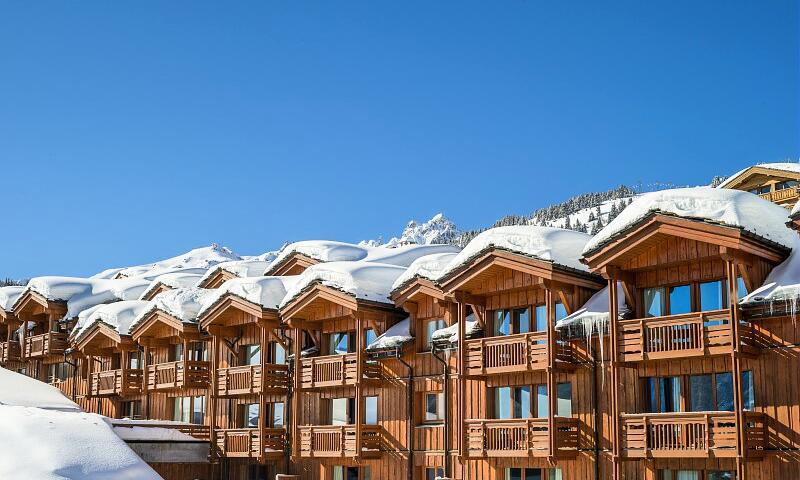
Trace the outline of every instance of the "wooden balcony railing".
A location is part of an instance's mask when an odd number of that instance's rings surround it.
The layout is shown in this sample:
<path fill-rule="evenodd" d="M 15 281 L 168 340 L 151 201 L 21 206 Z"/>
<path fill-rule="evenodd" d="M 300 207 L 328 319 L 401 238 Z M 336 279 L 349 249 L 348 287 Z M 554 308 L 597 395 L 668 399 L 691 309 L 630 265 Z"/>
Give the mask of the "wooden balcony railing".
<path fill-rule="evenodd" d="M 261 365 L 248 365 L 218 369 L 217 371 L 218 383 L 217 394 L 221 396 L 229 396 L 244 395 L 256 393 L 273 393 L 278 394 L 285 393 L 289 388 L 288 365 L 268 364 L 263 372 Z"/>
<path fill-rule="evenodd" d="M 0 342 L 0 363 L 6 363 L 20 360 L 21 348 L 19 342 L 15 341 L 8 342 Z"/>
<path fill-rule="evenodd" d="M 263 438 L 257 428 L 244 428 L 242 429 L 227 429 L 215 430 L 212 444 L 217 450 L 218 455 L 223 457 L 236 458 L 279 458 L 283 456 L 286 445 L 286 431 L 282 428 L 271 428 L 265 429 Z"/>
<path fill-rule="evenodd" d="M 355 385 L 357 378 L 357 354 L 352 353 L 341 355 L 335 355 L 307 358 L 301 360 L 301 388 L 317 388 L 350 385 Z M 365 362 L 363 369 L 364 380 L 379 380 L 381 372 L 378 364 Z"/>
<path fill-rule="evenodd" d="M 466 341 L 466 371 L 468 375 L 477 375 L 498 374 L 531 370 L 545 370 L 548 365 L 548 355 L 547 332 L 533 332 L 521 334 L 476 339 Z M 572 367 L 572 357 L 571 344 L 567 342 L 558 342 L 555 362 L 563 367 Z"/>
<path fill-rule="evenodd" d="M 737 453 L 736 445 L 737 431 L 736 418 L 734 412 L 685 412 L 681 413 L 629 414 L 621 414 L 622 433 L 622 448 L 625 455 L 630 458 L 658 457 L 667 458 L 680 458 L 735 457 Z M 766 428 L 763 414 L 754 412 L 745 412 L 745 437 L 747 444 L 745 449 L 747 457 L 762 457 L 766 446 Z"/>
<path fill-rule="evenodd" d="M 494 419 L 466 420 L 467 438 L 467 455 L 472 458 L 503 457 L 548 457 L 551 451 L 549 427 L 547 418 L 525 419 Z M 556 439 L 552 449 L 553 455 L 564 457 L 577 455 L 578 431 L 578 420 L 573 418 L 555 417 Z"/>
<path fill-rule="evenodd" d="M 118 369 L 113 370 L 91 373 L 89 380 L 89 391 L 91 396 L 123 396 L 140 394 L 143 381 L 143 369 Z"/>
<path fill-rule="evenodd" d="M 209 386 L 210 370 L 210 363 L 206 361 L 177 361 L 165 363 L 155 364 L 147 366 L 147 388 L 151 390 L 164 390 L 180 388 L 203 388 Z"/>
<path fill-rule="evenodd" d="M 733 347 L 733 340 L 730 330 L 730 313 L 728 310 L 700 312 L 652 318 L 618 321 L 620 361 L 630 362 L 692 356 L 730 354 Z M 752 327 L 742 323 L 739 328 L 743 352 L 753 354 L 758 351 L 754 344 Z"/>
<path fill-rule="evenodd" d="M 207 425 L 201 425 L 169 421 L 150 420 L 110 419 L 112 425 L 116 428 L 131 428 L 135 427 L 146 428 L 153 428 L 177 430 L 198 440 L 208 442 L 210 438 L 210 427 Z"/>
<path fill-rule="evenodd" d="M 322 426 L 299 426 L 300 457 L 353 457 L 359 454 L 356 447 L 356 425 L 326 425 Z M 362 425 L 362 436 L 360 456 L 370 458 L 378 458 L 381 453 L 381 427 L 374 425 Z"/>
<path fill-rule="evenodd" d="M 67 333 L 53 332 L 33 336 L 25 338 L 25 358 L 38 358 L 50 355 L 62 355 L 68 346 L 67 337 Z"/>
<path fill-rule="evenodd" d="M 793 187 L 784 189 L 773 191 L 761 194 L 758 195 L 764 199 L 775 203 L 779 203 L 791 201 L 800 198 L 800 187 Z"/>

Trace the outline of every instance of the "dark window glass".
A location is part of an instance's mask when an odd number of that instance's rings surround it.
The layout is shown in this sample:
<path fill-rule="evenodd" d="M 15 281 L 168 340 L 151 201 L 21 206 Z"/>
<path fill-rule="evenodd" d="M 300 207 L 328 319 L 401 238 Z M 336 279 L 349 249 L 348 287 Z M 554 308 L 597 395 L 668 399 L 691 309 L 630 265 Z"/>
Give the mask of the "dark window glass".
<path fill-rule="evenodd" d="M 260 405 L 257 403 L 253 403 L 249 404 L 242 405 L 243 417 L 243 421 L 242 423 L 244 428 L 257 428 L 258 426 L 260 414 Z"/>
<path fill-rule="evenodd" d="M 666 315 L 666 299 L 663 287 L 658 287 L 654 288 L 645 288 L 643 293 L 644 299 L 644 306 L 646 317 L 658 317 Z"/>
<path fill-rule="evenodd" d="M 206 398 L 205 396 L 197 396 L 193 398 L 192 423 L 200 425 L 204 423 L 204 419 L 206 408 L 205 402 Z"/>
<path fill-rule="evenodd" d="M 444 469 L 440 467 L 434 468 L 426 468 L 425 473 L 425 480 L 436 480 L 437 477 L 444 477 Z"/>
<path fill-rule="evenodd" d="M 669 287 L 669 300 L 670 298 L 669 314 L 672 315 L 687 313 L 692 312 L 691 299 L 691 289 L 689 285 L 680 285 L 680 286 Z"/>
<path fill-rule="evenodd" d="M 658 378 L 654 377 L 650 377 L 646 379 L 646 386 L 647 390 L 646 395 L 646 413 L 656 413 L 658 408 L 658 397 L 659 385 Z"/>
<path fill-rule="evenodd" d="M 498 310 L 494 312 L 494 327 L 493 332 L 495 336 L 509 335 L 511 329 L 510 310 Z"/>
<path fill-rule="evenodd" d="M 524 308 L 520 309 L 515 309 L 513 312 L 513 319 L 514 333 L 528 333 L 530 330 L 530 321 L 529 312 L 528 308 Z"/>
<path fill-rule="evenodd" d="M 712 375 L 708 374 L 706 375 L 693 375 L 689 377 L 690 389 L 690 396 L 691 406 L 690 410 L 695 412 L 710 411 L 714 410 L 713 399 L 713 392 Z"/>
<path fill-rule="evenodd" d="M 660 411 L 665 413 L 668 412 L 678 412 L 682 411 L 680 404 L 681 389 L 680 386 L 680 377 L 665 377 L 659 379 L 660 390 L 659 394 L 660 398 Z"/>
<path fill-rule="evenodd" d="M 437 393 L 427 393 L 425 396 L 426 402 L 425 421 L 438 421 L 444 419 L 444 394 L 441 392 Z"/>
<path fill-rule="evenodd" d="M 714 470 L 712 471 L 708 471 L 706 478 L 708 480 L 731 480 L 735 479 L 735 472 L 731 471 L 726 471 Z"/>
<path fill-rule="evenodd" d="M 350 337 L 351 335 L 347 332 L 339 332 L 330 334 L 330 355 L 339 354 L 343 354 L 350 353 Z"/>
<path fill-rule="evenodd" d="M 546 418 L 548 415 L 548 394 L 546 385 L 537 385 L 536 389 L 537 391 L 537 402 L 536 409 L 537 407 L 536 418 Z"/>
<path fill-rule="evenodd" d="M 434 332 L 441 329 L 446 328 L 445 320 L 441 319 L 436 319 L 432 320 L 429 320 L 426 325 L 426 332 L 425 341 L 423 347 L 424 351 L 428 351 L 431 350 L 431 342 L 432 336 Z"/>
<path fill-rule="evenodd" d="M 514 402 L 513 406 L 514 410 L 513 414 L 514 418 L 529 418 L 531 409 L 530 387 L 526 386 L 521 387 L 514 387 L 513 390 Z"/>
<path fill-rule="evenodd" d="M 743 371 L 742 374 L 743 405 L 744 410 L 750 411 L 754 409 L 754 389 L 752 371 Z"/>
<path fill-rule="evenodd" d="M 261 360 L 261 350 L 260 345 L 246 345 L 244 351 L 244 365 L 256 365 L 260 364 Z"/>
<path fill-rule="evenodd" d="M 557 415 L 561 417 L 572 417 L 572 400 L 571 396 L 572 394 L 571 383 L 557 383 Z"/>
<path fill-rule="evenodd" d="M 284 410 L 285 406 L 283 402 L 276 402 L 272 404 L 272 428 L 279 428 L 285 426 L 284 417 Z"/>
<path fill-rule="evenodd" d="M 727 372 L 723 372 L 715 374 L 716 380 L 716 397 L 717 401 L 716 410 L 721 411 L 734 411 L 733 398 L 732 373 Z"/>

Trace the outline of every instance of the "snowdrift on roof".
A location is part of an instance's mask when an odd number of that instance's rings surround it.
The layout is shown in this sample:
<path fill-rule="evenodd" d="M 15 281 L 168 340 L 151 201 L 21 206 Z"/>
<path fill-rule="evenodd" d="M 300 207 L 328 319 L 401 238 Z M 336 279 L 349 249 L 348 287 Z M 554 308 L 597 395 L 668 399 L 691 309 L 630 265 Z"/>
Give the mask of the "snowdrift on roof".
<path fill-rule="evenodd" d="M 796 238 L 791 254 L 786 260 L 771 270 L 766 279 L 764 284 L 740 300 L 740 304 L 746 305 L 765 302 L 782 301 L 795 301 L 800 295 L 800 238 Z"/>
<path fill-rule="evenodd" d="M 402 346 L 413 339 L 410 333 L 410 317 L 405 318 L 388 329 L 373 342 L 368 345 L 366 350 L 370 351 L 393 348 L 398 348 Z"/>
<path fill-rule="evenodd" d="M 0 405 L 7 406 L 34 407 L 46 409 L 68 411 L 80 411 L 79 406 L 66 397 L 59 389 L 45 383 L 0 367 Z M 0 478 L 4 478 L 1 474 Z"/>
<path fill-rule="evenodd" d="M 11 311 L 12 307 L 17 300 L 22 294 L 25 291 L 26 287 L 22 286 L 6 286 L 4 287 L 0 287 L 0 309 L 7 311 Z"/>
<path fill-rule="evenodd" d="M 390 248 L 384 247 L 370 247 L 365 261 L 408 267 L 415 261 L 422 257 L 434 254 L 451 253 L 457 253 L 462 249 L 452 245 L 404 245 Z"/>
<path fill-rule="evenodd" d="M 196 285 L 203 277 L 203 273 L 187 272 L 174 272 L 172 273 L 163 274 L 154 278 L 139 298 L 142 299 L 147 297 L 162 285 L 170 288 L 191 287 Z"/>
<path fill-rule="evenodd" d="M 751 168 L 758 167 L 794 173 L 800 173 L 800 163 L 790 162 L 781 162 L 777 163 L 766 163 L 749 166 L 733 174 L 717 186 L 717 188 L 726 188 L 732 181 Z"/>
<path fill-rule="evenodd" d="M 403 272 L 405 268 L 399 266 L 361 261 L 353 262 L 343 262 L 323 263 L 311 266 L 300 275 L 298 280 L 288 291 L 280 306 L 281 308 L 298 296 L 307 288 L 317 283 L 342 291 L 359 299 L 385 303 L 392 303 L 389 297 L 392 284 Z"/>
<path fill-rule="evenodd" d="M 412 263 L 408 268 L 393 284 L 392 289 L 393 291 L 408 282 L 416 278 L 425 278 L 432 281 L 438 280 L 442 273 L 458 255 L 459 253 L 449 252 L 447 253 L 437 253 L 424 256 L 419 258 Z"/>
<path fill-rule="evenodd" d="M 216 274 L 221 271 L 225 271 L 241 278 L 262 276 L 266 270 L 271 264 L 274 258 L 274 254 L 272 259 L 268 260 L 256 259 L 239 260 L 235 261 L 225 262 L 217 265 L 208 270 L 197 283 L 198 285 L 203 283 Z"/>
<path fill-rule="evenodd" d="M 113 327 L 120 335 L 129 335 L 131 326 L 137 317 L 151 305 L 148 301 L 138 300 L 127 300 L 108 304 L 104 304 L 82 311 L 78 316 L 78 320 L 71 334 L 73 340 L 77 341 L 95 325 L 101 322 Z"/>
<path fill-rule="evenodd" d="M 654 212 L 674 215 L 679 217 L 711 222 L 732 227 L 737 227 L 770 241 L 791 248 L 795 234 L 784 225 L 787 219 L 786 209 L 761 198 L 751 193 L 737 190 L 697 187 L 666 190 L 647 193 L 636 199 L 611 222 L 588 242 L 583 253 L 592 252 Z"/>
<path fill-rule="evenodd" d="M 454 323 L 453 325 L 434 331 L 431 336 L 431 343 L 447 343 L 451 345 L 454 345 L 458 343 L 458 323 Z M 475 319 L 474 314 L 468 314 L 465 320 L 465 337 L 469 338 L 479 334 L 484 327 Z"/>
<path fill-rule="evenodd" d="M 205 247 L 196 248 L 180 255 L 149 264 L 129 267 L 108 269 L 93 276 L 92 278 L 102 278 L 109 279 L 119 275 L 128 277 L 168 273 L 174 271 L 197 268 L 205 270 L 219 263 L 234 260 L 242 259 L 229 249 L 215 244 Z"/>
<path fill-rule="evenodd" d="M 580 255 L 590 236 L 584 233 L 574 231 L 549 227 L 527 226 L 507 226 L 493 228 L 483 232 L 474 238 L 452 261 L 441 274 L 441 278 L 445 276 L 471 261 L 475 257 L 491 247 L 502 249 L 586 272 L 588 268 L 579 261 Z"/>
<path fill-rule="evenodd" d="M 237 278 L 226 281 L 217 289 L 212 290 L 210 295 L 203 300 L 203 306 L 197 315 L 201 317 L 224 297 L 229 294 L 237 296 L 266 309 L 277 309 L 289 288 L 297 283 L 299 276 L 270 276 L 266 277 Z"/>
<path fill-rule="evenodd" d="M 100 304 L 123 300 L 138 299 L 150 283 L 147 279 L 136 278 L 106 279 L 48 276 L 32 278 L 28 284 L 28 288 L 51 301 L 63 301 L 67 303 L 67 313 L 64 317 L 70 319 L 76 317 L 82 311 Z"/>
<path fill-rule="evenodd" d="M 157 310 L 167 314 L 180 320 L 184 323 L 195 323 L 199 312 L 203 306 L 214 293 L 214 290 L 204 289 L 193 287 L 183 287 L 162 292 L 156 295 L 141 312 L 139 312 L 130 327 L 131 332 L 145 317 Z"/>
<path fill-rule="evenodd" d="M 594 328 L 598 325 L 604 324 L 609 319 L 609 294 L 607 286 L 597 292 L 580 308 L 566 317 L 556 322 L 555 328 L 560 329 L 575 325 Z M 618 281 L 618 297 L 617 301 L 618 309 L 618 316 L 623 317 L 629 310 L 622 292 L 622 284 Z"/>

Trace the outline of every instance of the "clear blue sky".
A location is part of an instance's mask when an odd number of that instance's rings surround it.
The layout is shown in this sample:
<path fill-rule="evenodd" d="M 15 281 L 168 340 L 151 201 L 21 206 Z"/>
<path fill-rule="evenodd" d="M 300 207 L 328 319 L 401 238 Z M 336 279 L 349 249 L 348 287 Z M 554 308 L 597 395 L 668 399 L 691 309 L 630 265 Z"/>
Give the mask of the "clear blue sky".
<path fill-rule="evenodd" d="M 248 255 L 276 248 L 285 240 L 324 238 L 351 241 L 398 234 L 408 219 L 426 219 L 441 210 L 465 229 L 488 225 L 504 214 L 524 213 L 582 192 L 650 181 L 698 184 L 751 163 L 799 157 L 798 5 L 796 1 L 755 2 L 731 1 L 618 2 L 466 1 L 257 1 L 247 2 L 156 1 L 100 2 L 29 1 L 5 2 L 0 9 L 0 173 L 3 207 L 0 276 L 23 277 L 46 274 L 86 275 L 108 267 L 148 262 L 216 241 Z"/>

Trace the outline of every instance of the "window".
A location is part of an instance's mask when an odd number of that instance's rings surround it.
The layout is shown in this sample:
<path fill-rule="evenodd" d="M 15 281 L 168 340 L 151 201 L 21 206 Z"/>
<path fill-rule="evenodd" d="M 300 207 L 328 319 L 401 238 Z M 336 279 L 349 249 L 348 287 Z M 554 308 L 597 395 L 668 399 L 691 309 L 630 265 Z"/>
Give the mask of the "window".
<path fill-rule="evenodd" d="M 527 333 L 531 331 L 530 309 L 526 307 L 524 308 L 506 309 L 494 311 L 493 317 L 494 321 L 493 326 L 493 332 L 494 336 L 512 335 L 512 334 Z"/>
<path fill-rule="evenodd" d="M 206 398 L 205 396 L 197 396 L 193 398 L 192 419 L 192 424 L 203 424 L 206 408 L 205 402 Z"/>
<path fill-rule="evenodd" d="M 445 406 L 444 401 L 444 395 L 441 391 L 437 393 L 425 393 L 425 415 L 424 422 L 436 422 L 444 420 L 444 410 Z"/>
<path fill-rule="evenodd" d="M 244 358 L 242 364 L 245 365 L 259 365 L 261 361 L 261 350 L 260 345 L 256 344 L 251 345 L 245 345 L 243 351 Z"/>
<path fill-rule="evenodd" d="M 735 472 L 730 471 L 713 470 L 715 471 L 708 471 L 706 476 L 706 480 L 731 480 L 735 479 Z"/>
<path fill-rule="evenodd" d="M 241 422 L 242 428 L 258 428 L 259 424 L 260 410 L 260 406 L 258 403 L 242 404 L 241 406 L 242 418 Z"/>
<path fill-rule="evenodd" d="M 512 311 L 512 317 L 513 333 L 526 333 L 530 332 L 530 316 L 528 308 L 517 308 Z"/>
<path fill-rule="evenodd" d="M 572 417 L 572 404 L 571 393 L 572 395 L 571 383 L 557 383 L 557 416 L 562 417 Z"/>
<path fill-rule="evenodd" d="M 545 385 L 537 385 L 536 388 L 537 395 L 536 408 L 536 418 L 547 418 L 549 409 L 547 386 Z"/>
<path fill-rule="evenodd" d="M 657 287 L 653 288 L 645 288 L 643 292 L 644 302 L 645 317 L 658 317 L 666 315 L 666 299 L 663 287 Z"/>
<path fill-rule="evenodd" d="M 268 343 L 269 352 L 268 359 L 269 363 L 274 364 L 282 365 L 287 363 L 286 357 L 287 357 L 285 348 L 281 344 L 273 341 Z"/>
<path fill-rule="evenodd" d="M 646 401 L 646 409 L 648 413 L 654 413 L 679 412 L 683 411 L 681 404 L 681 377 L 651 377 L 646 379 L 646 386 L 647 390 Z"/>
<path fill-rule="evenodd" d="M 798 181 L 791 180 L 787 180 L 787 181 L 780 182 L 775 184 L 775 190 L 782 190 L 786 189 L 795 188 L 798 186 Z"/>
<path fill-rule="evenodd" d="M 129 352 L 128 357 L 128 363 L 127 368 L 132 369 L 137 369 L 142 368 L 142 352 L 138 351 Z"/>
<path fill-rule="evenodd" d="M 670 315 L 682 314 L 692 312 L 691 289 L 690 285 L 680 285 L 669 287 L 669 304 L 668 309 Z"/>
<path fill-rule="evenodd" d="M 542 418 L 547 417 L 547 392 L 546 385 L 524 385 L 526 386 L 504 387 L 498 387 L 494 388 L 493 396 L 494 406 L 494 418 L 498 419 L 521 418 L 528 418 L 535 417 Z M 537 399 L 534 405 L 531 395 L 532 390 L 537 392 Z"/>
<path fill-rule="evenodd" d="M 658 471 L 658 480 L 732 480 L 736 478 L 735 472 L 731 471 L 713 470 L 703 472 L 698 470 L 677 470 L 663 469 Z"/>
<path fill-rule="evenodd" d="M 49 383 L 55 383 L 64 381 L 69 377 L 70 373 L 71 367 L 68 363 L 64 362 L 57 363 L 48 365 L 48 379 Z"/>
<path fill-rule="evenodd" d="M 754 408 L 754 389 L 752 371 L 743 371 L 742 374 L 743 410 L 752 411 Z"/>
<path fill-rule="evenodd" d="M 555 304 L 555 320 L 557 321 L 562 319 L 566 317 L 567 315 L 566 307 L 561 303 L 560 302 Z"/>
<path fill-rule="evenodd" d="M 536 331 L 547 331 L 547 312 L 546 305 L 537 305 L 534 310 L 535 313 Z"/>
<path fill-rule="evenodd" d="M 359 467 L 333 466 L 332 469 L 332 480 L 359 480 Z M 369 479 L 371 475 L 368 472 L 368 467 L 364 467 L 365 474 L 362 480 Z"/>
<path fill-rule="evenodd" d="M 189 344 L 188 361 L 208 361 L 208 354 L 206 342 L 190 342 Z"/>
<path fill-rule="evenodd" d="M 183 344 L 174 344 L 169 352 L 169 361 L 183 361 Z"/>
<path fill-rule="evenodd" d="M 503 310 L 497 310 L 494 312 L 493 335 L 498 336 L 511 335 L 511 329 L 510 310 L 505 309 Z"/>
<path fill-rule="evenodd" d="M 434 332 L 441 329 L 446 328 L 446 324 L 444 319 L 432 319 L 426 321 L 425 326 L 425 334 L 423 347 L 423 351 L 430 351 L 432 347 L 431 341 Z"/>
<path fill-rule="evenodd" d="M 504 473 L 503 480 L 562 480 L 562 471 L 558 468 L 505 468 Z"/>
<path fill-rule="evenodd" d="M 707 374 L 705 375 L 693 375 L 689 377 L 690 411 L 697 412 L 708 411 L 712 411 L 714 408 L 712 375 Z"/>
<path fill-rule="evenodd" d="M 720 310 L 726 308 L 725 301 L 725 295 L 727 288 L 727 282 L 720 280 L 707 282 L 700 283 L 699 287 L 700 303 L 700 311 L 707 311 Z"/>
<path fill-rule="evenodd" d="M 330 334 L 329 354 L 333 355 L 336 354 L 346 354 L 355 351 L 354 336 L 349 332 L 339 332 Z"/>
<path fill-rule="evenodd" d="M 354 424 L 355 398 L 335 398 L 330 401 L 331 407 L 331 425 L 349 425 Z"/>
<path fill-rule="evenodd" d="M 743 277 L 739 276 L 738 278 L 737 276 L 737 295 L 739 300 L 740 300 L 746 296 L 749 292 L 748 291 L 745 283 Z"/>
<path fill-rule="evenodd" d="M 137 419 L 141 419 L 141 401 L 122 401 L 121 406 L 120 413 L 122 418 Z"/>
<path fill-rule="evenodd" d="M 271 428 L 280 428 L 285 426 L 284 418 L 284 414 L 285 406 L 284 402 L 273 402 L 275 403 L 268 404 L 272 414 L 271 417 Z"/>
<path fill-rule="evenodd" d="M 430 468 L 425 468 L 425 473 L 424 480 L 436 480 L 437 478 L 441 478 L 445 476 L 444 468 L 440 467 L 436 467 Z"/>
<path fill-rule="evenodd" d="M 196 424 L 203 424 L 206 409 L 205 402 L 205 396 L 198 396 L 194 397 L 173 397 L 173 420 L 178 421 Z"/>
<path fill-rule="evenodd" d="M 367 425 L 378 425 L 378 396 L 368 396 L 364 398 L 365 415 L 364 422 Z"/>
<path fill-rule="evenodd" d="M 372 329 L 366 329 L 364 333 L 365 333 L 365 345 L 369 345 L 375 341 L 377 340 L 377 336 L 374 330 Z"/>

